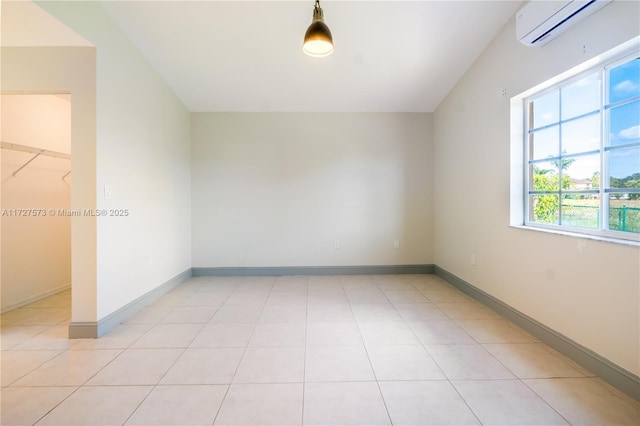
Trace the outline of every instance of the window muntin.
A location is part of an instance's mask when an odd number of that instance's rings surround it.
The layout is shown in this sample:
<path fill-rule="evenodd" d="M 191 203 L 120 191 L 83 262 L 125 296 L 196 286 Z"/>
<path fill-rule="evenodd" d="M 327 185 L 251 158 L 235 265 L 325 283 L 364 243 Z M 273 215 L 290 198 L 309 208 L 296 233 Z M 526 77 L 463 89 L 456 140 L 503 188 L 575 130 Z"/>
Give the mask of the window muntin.
<path fill-rule="evenodd" d="M 527 212 L 525 225 L 555 228 L 625 239 L 640 240 L 640 58 L 637 53 L 606 65 L 594 68 L 525 99 L 525 168 L 526 179 L 525 202 Z"/>

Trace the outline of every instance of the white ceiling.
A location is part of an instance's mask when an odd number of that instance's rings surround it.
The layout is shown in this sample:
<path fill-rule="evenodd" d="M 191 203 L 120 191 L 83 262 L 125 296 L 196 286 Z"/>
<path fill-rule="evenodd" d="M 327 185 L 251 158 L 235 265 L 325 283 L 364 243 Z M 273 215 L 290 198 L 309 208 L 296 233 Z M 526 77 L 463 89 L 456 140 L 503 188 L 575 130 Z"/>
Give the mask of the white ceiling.
<path fill-rule="evenodd" d="M 104 8 L 191 111 L 247 111 L 432 112 L 519 7 L 521 1 L 322 1 L 326 21 L 332 32 L 335 46 L 335 54 L 324 58 L 310 58 L 301 49 L 304 32 L 311 21 L 313 0 L 303 1 L 102 1 Z"/>

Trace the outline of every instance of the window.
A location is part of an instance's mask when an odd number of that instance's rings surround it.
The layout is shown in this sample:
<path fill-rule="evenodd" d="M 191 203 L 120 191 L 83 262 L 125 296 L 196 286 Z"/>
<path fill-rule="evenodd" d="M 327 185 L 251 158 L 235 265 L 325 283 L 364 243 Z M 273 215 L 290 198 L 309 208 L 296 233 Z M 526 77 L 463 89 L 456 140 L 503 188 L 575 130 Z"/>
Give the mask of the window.
<path fill-rule="evenodd" d="M 623 239 L 640 240 L 640 51 L 593 68 L 524 99 L 525 147 L 525 225 L 557 229 Z"/>

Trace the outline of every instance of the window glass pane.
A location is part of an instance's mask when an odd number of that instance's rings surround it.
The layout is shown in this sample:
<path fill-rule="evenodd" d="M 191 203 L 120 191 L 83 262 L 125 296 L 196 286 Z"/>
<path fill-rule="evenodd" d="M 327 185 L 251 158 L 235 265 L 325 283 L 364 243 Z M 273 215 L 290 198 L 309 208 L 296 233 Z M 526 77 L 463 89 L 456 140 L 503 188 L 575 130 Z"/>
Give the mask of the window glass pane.
<path fill-rule="evenodd" d="M 636 58 L 630 61 L 613 68 L 609 72 L 609 103 L 613 103 L 634 97 L 635 96 L 640 96 L 640 58 Z"/>
<path fill-rule="evenodd" d="M 640 237 L 640 52 L 636 49 L 634 54 L 623 59 L 614 59 L 555 85 L 526 99 L 526 134 L 523 142 L 526 150 L 526 180 L 527 224 L 563 227 L 587 234 L 610 236 L 617 233 L 617 238 L 634 239 Z"/>
<path fill-rule="evenodd" d="M 533 123 L 530 123 L 530 128 L 537 128 L 559 122 L 559 91 L 556 90 L 536 99 L 530 103 L 532 109 L 533 119 Z"/>
<path fill-rule="evenodd" d="M 609 229 L 619 231 L 634 233 L 640 233 L 640 194 L 619 193 L 609 194 L 610 199 L 609 218 Z"/>
<path fill-rule="evenodd" d="M 559 206 L 558 199 L 559 201 L 559 195 L 530 195 L 530 211 L 529 215 L 532 222 L 552 224 L 558 224 Z"/>
<path fill-rule="evenodd" d="M 598 194 L 572 194 L 563 196 L 562 201 L 562 216 L 561 225 L 566 226 L 588 228 L 599 228 L 600 208 L 599 206 L 600 202 Z"/>
<path fill-rule="evenodd" d="M 610 151 L 608 156 L 609 166 L 609 188 L 640 188 L 640 148 L 626 148 Z"/>
<path fill-rule="evenodd" d="M 625 105 L 610 109 L 610 128 L 609 145 L 613 146 L 640 142 L 640 101 L 636 101 Z"/>
<path fill-rule="evenodd" d="M 596 150 L 600 148 L 600 121 L 598 113 L 562 124 L 562 152 L 570 154 Z"/>
<path fill-rule="evenodd" d="M 561 89 L 561 99 L 562 119 L 564 120 L 598 110 L 600 107 L 600 81 L 598 73 L 594 73 L 579 80 L 566 87 Z"/>
<path fill-rule="evenodd" d="M 563 183 L 562 188 L 565 190 L 590 190 L 599 188 L 599 179 L 600 157 L 598 154 L 584 156 L 564 158 L 560 159 L 563 167 Z"/>
<path fill-rule="evenodd" d="M 540 163 L 535 163 L 530 165 L 529 173 L 530 179 L 530 191 L 559 191 L 559 184 L 558 186 L 559 176 L 557 166 L 549 162 L 542 162 Z"/>
<path fill-rule="evenodd" d="M 533 160 L 544 159 L 550 157 L 557 157 L 559 154 L 559 126 L 554 126 L 549 128 L 532 133 L 530 137 L 531 145 L 531 159 Z"/>

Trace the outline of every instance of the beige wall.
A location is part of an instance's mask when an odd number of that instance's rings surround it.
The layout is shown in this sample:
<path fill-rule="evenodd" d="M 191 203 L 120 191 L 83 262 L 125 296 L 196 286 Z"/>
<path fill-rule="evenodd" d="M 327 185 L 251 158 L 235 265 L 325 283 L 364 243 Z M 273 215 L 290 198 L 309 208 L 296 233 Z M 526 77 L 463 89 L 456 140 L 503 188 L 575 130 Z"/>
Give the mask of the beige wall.
<path fill-rule="evenodd" d="M 516 40 L 513 18 L 494 40 L 434 113 L 434 217 L 436 264 L 544 324 L 635 374 L 640 374 L 640 250 L 636 247 L 520 229 L 510 227 L 510 98 L 637 35 L 640 27 L 640 2 L 617 2 L 612 3 L 542 48 L 526 48 Z M 471 266 L 471 254 L 477 255 L 477 266 Z M 501 96 L 504 88 L 509 96 Z"/>
<path fill-rule="evenodd" d="M 431 114 L 319 113 L 193 113 L 192 118 L 193 145 L 192 152 L 192 197 L 193 267 L 381 265 L 433 263 L 432 199 Z M 333 248 L 338 239 L 340 248 Z M 397 239 L 400 248 L 393 248 Z"/>

